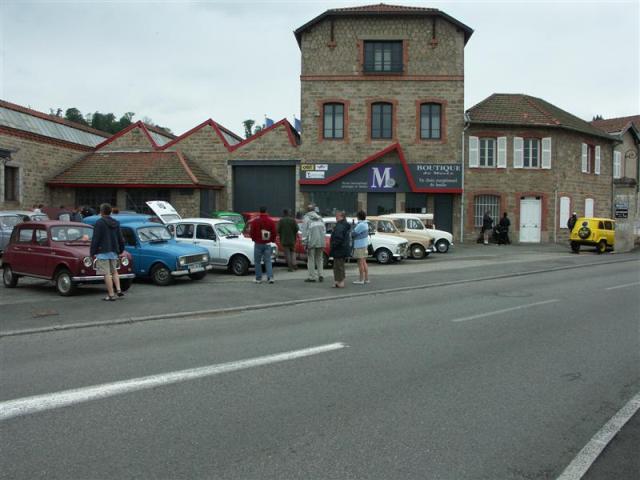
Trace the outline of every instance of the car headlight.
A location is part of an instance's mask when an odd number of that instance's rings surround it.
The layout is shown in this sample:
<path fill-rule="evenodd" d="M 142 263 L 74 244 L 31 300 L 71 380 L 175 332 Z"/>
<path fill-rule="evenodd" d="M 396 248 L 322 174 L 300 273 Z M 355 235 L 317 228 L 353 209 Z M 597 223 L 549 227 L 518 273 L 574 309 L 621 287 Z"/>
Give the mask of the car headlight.
<path fill-rule="evenodd" d="M 130 264 L 129 259 L 126 257 L 122 257 L 121 260 L 121 265 L 126 267 L 127 266 Z"/>
<path fill-rule="evenodd" d="M 186 259 L 184 257 L 180 257 L 179 260 L 179 264 L 180 266 L 184 266 L 186 263 Z"/>
<path fill-rule="evenodd" d="M 93 265 L 93 261 L 91 257 L 88 256 L 83 258 L 83 265 L 87 268 L 89 268 Z"/>
<path fill-rule="evenodd" d="M 202 262 L 208 263 L 209 259 L 209 258 L 208 254 L 203 254 L 202 257 Z"/>

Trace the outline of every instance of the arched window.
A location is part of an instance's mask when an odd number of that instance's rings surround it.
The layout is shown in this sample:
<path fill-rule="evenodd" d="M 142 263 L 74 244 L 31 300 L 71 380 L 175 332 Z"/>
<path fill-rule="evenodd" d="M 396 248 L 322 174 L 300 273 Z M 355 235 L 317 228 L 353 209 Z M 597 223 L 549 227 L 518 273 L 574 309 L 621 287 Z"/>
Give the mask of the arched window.
<path fill-rule="evenodd" d="M 391 139 L 393 136 L 392 126 L 393 122 L 393 105 L 390 103 L 385 103 L 381 102 L 371 104 L 371 139 Z"/>

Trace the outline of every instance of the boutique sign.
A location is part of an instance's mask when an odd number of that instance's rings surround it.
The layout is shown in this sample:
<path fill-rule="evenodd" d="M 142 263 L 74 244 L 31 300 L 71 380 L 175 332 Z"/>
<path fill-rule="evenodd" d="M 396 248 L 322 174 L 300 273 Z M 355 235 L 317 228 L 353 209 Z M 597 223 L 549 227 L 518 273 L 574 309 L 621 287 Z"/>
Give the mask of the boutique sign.
<path fill-rule="evenodd" d="M 462 167 L 458 164 L 410 164 L 409 167 L 417 188 L 462 188 Z"/>

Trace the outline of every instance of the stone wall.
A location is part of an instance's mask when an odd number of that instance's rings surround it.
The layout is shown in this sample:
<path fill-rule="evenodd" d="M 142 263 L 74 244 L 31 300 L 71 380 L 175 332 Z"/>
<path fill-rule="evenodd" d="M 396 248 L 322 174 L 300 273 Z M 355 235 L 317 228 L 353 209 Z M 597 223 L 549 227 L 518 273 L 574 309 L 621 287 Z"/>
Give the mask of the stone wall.
<path fill-rule="evenodd" d="M 144 133 L 140 127 L 135 127 L 99 149 L 99 151 L 122 151 L 141 150 L 145 151 L 152 150 L 153 146 L 148 136 Z"/>

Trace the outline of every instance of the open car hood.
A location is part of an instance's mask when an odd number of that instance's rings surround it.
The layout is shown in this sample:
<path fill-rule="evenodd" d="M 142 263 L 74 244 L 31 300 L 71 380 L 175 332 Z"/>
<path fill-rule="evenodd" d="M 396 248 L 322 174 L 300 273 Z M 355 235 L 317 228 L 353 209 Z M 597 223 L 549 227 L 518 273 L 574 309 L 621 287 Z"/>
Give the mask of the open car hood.
<path fill-rule="evenodd" d="M 177 220 L 181 220 L 182 218 L 174 207 L 170 203 L 163 201 L 147 201 L 146 203 L 148 206 L 162 222 L 162 223 L 166 224 L 172 221 Z"/>

